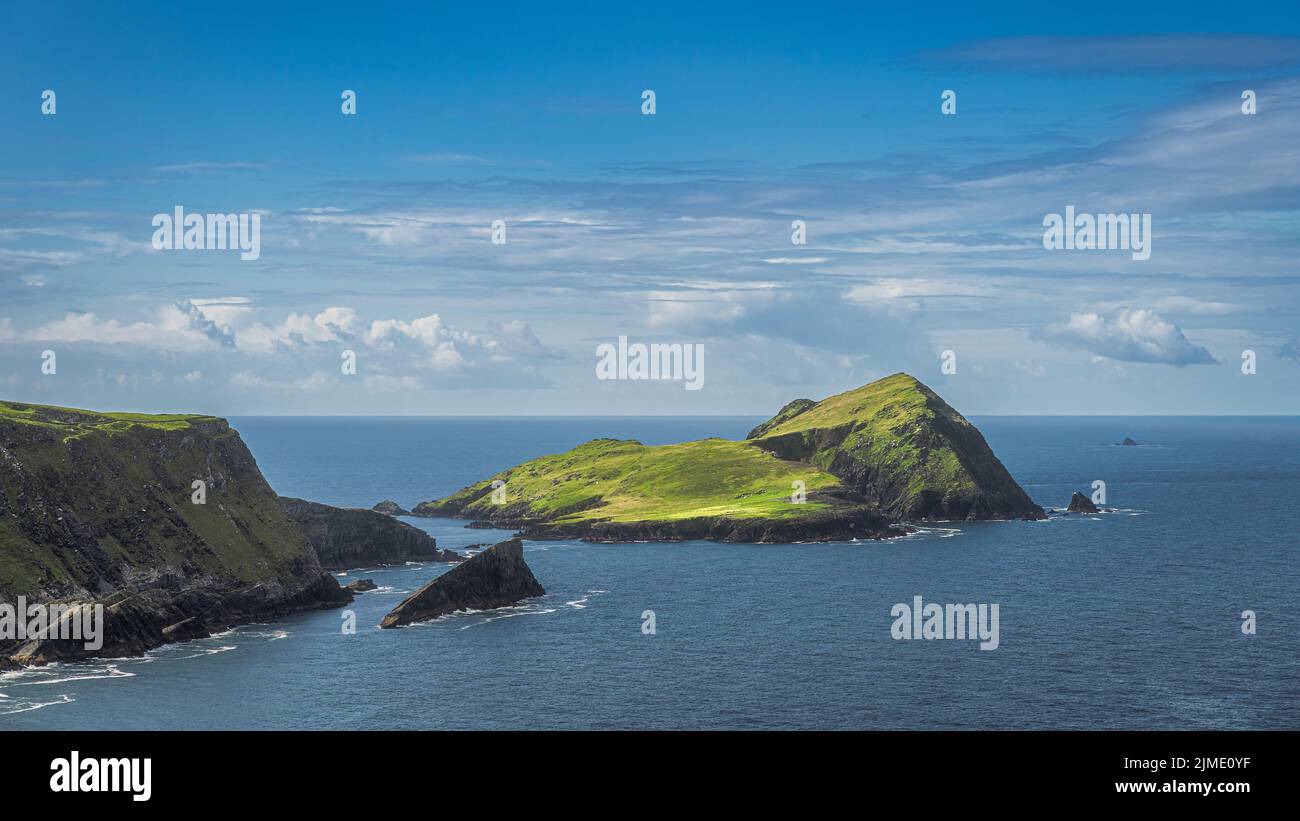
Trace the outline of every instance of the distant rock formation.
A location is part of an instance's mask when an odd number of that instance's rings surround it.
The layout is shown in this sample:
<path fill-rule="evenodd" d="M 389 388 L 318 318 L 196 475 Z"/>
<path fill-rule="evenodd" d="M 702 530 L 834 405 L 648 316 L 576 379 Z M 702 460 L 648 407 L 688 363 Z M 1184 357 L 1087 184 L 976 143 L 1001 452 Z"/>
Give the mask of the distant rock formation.
<path fill-rule="evenodd" d="M 290 497 L 280 497 L 281 504 L 290 517 L 302 527 L 322 566 L 328 570 L 343 570 L 377 565 L 400 564 L 409 561 L 459 561 L 464 557 L 451 551 L 438 550 L 435 539 L 420 529 L 381 513 L 370 510 L 337 507 Z"/>
<path fill-rule="evenodd" d="M 524 561 L 522 540 L 515 538 L 494 545 L 421 587 L 390 612 L 381 622 L 381 628 L 391 628 L 431 619 L 460 610 L 484 610 L 512 605 L 526 598 L 544 595 L 545 591 Z"/>
<path fill-rule="evenodd" d="M 396 502 L 392 500 L 384 500 L 373 506 L 372 510 L 379 513 L 392 516 L 408 516 L 413 514 L 403 508 Z"/>
<path fill-rule="evenodd" d="M 351 582 L 343 587 L 346 589 L 355 593 L 365 592 L 377 589 L 377 584 L 371 579 L 361 579 Z"/>
<path fill-rule="evenodd" d="M 1139 444 L 1136 441 L 1130 438 L 1126 437 L 1119 444 L 1123 446 L 1135 446 Z"/>
<path fill-rule="evenodd" d="M 1067 510 L 1070 512 L 1088 514 L 1094 514 L 1100 512 L 1099 508 L 1092 502 L 1090 498 L 1080 492 L 1076 491 L 1072 494 Z"/>

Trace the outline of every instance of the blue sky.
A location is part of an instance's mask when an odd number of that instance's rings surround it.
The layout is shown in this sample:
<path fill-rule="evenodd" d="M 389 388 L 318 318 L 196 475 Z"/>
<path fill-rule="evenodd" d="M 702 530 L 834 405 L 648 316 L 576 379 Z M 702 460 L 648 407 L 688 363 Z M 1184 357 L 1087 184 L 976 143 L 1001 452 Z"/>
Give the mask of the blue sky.
<path fill-rule="evenodd" d="M 902 369 L 919 376 L 966 413 L 1295 413 L 1300 392 L 1300 20 L 1291 4 L 1200 10 L 1172 4 L 1001 4 L 997 14 L 967 4 L 863 10 L 858 4 L 627 8 L 373 4 L 360 12 L 326 4 L 226 6 L 189 17 L 167 4 L 9 4 L 0 27 L 0 398 L 100 408 L 252 413 L 553 414 L 766 414 L 797 395 L 818 398 Z M 619 337 L 705 346 L 706 387 L 595 379 L 596 347 Z M 180 205 L 192 212 L 260 214 L 261 257 L 246 262 L 230 251 L 155 251 L 151 219 Z M 1070 205 L 1085 213 L 1150 213 L 1153 253 L 1044 250 L 1042 219 Z M 341 90 L 356 90 L 357 115 L 340 113 Z M 957 114 L 940 114 L 942 90 L 957 91 Z M 1241 90 L 1256 91 L 1258 114 L 1241 114 Z M 340 373 L 341 351 L 357 352 L 357 374 Z M 807 245 L 790 243 L 793 219 L 807 223 Z M 1256 351 L 1258 373 L 1241 374 L 1241 351 Z M 489 242 L 494 219 L 507 222 L 506 245 Z M 42 90 L 57 92 L 56 114 L 41 114 Z M 642 90 L 656 91 L 656 114 L 641 114 Z M 956 352 L 957 373 L 941 373 L 941 352 Z M 57 353 L 57 373 L 41 373 L 43 351 Z"/>

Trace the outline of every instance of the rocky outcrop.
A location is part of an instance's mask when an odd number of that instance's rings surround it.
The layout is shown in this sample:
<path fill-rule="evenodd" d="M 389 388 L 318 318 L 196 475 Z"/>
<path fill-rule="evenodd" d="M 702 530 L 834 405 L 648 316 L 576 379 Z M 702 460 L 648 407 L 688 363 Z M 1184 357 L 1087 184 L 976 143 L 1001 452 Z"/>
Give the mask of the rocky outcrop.
<path fill-rule="evenodd" d="M 816 405 L 814 400 L 802 398 L 789 402 L 778 411 L 777 415 L 752 429 L 747 435 L 746 439 L 758 439 L 773 429 Z"/>
<path fill-rule="evenodd" d="M 1123 446 L 1135 446 L 1139 444 L 1136 441 L 1130 438 L 1126 437 L 1119 444 Z"/>
<path fill-rule="evenodd" d="M 1067 510 L 1068 512 L 1088 514 L 1095 514 L 1100 512 L 1099 508 L 1092 502 L 1090 498 L 1080 492 L 1076 491 L 1072 494 Z"/>
<path fill-rule="evenodd" d="M 421 587 L 389 613 L 381 622 L 381 628 L 391 628 L 431 619 L 460 610 L 485 610 L 512 605 L 526 598 L 544 595 L 545 591 L 524 561 L 522 541 L 516 538 L 497 544 L 471 558 Z"/>
<path fill-rule="evenodd" d="M 377 584 L 371 579 L 360 579 L 345 585 L 345 589 L 356 593 L 365 592 L 377 589 Z"/>
<path fill-rule="evenodd" d="M 302 527 L 323 567 L 328 570 L 335 570 L 423 561 L 460 561 L 463 557 L 451 551 L 439 550 L 435 539 L 420 529 L 381 513 L 370 510 L 337 507 L 290 497 L 281 497 L 280 501 L 288 515 Z"/>
<path fill-rule="evenodd" d="M 373 511 L 387 515 L 394 516 L 408 516 L 413 514 L 403 508 L 393 500 L 385 500 L 378 503 L 372 507 Z"/>
<path fill-rule="evenodd" d="M 212 417 L 109 414 L 0 402 L 0 601 L 15 606 L 21 596 L 27 604 L 103 605 L 103 647 L 88 649 L 84 640 L 0 640 L 0 667 L 82 657 L 135 655 L 171 641 L 198 637 L 239 624 L 312 609 L 341 606 L 352 599 L 322 567 L 300 527 L 288 517 L 240 437 L 224 420 Z"/>

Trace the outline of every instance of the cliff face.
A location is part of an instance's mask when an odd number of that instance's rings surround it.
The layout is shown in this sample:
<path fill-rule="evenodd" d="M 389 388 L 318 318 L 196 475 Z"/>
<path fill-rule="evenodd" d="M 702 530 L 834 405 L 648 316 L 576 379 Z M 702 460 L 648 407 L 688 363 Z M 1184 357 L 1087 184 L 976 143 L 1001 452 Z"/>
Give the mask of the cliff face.
<path fill-rule="evenodd" d="M 751 431 L 749 442 L 783 459 L 807 461 L 835 475 L 891 520 L 963 520 L 1041 518 L 1045 515 L 1009 474 L 976 428 L 936 394 L 913 377 L 901 373 L 810 405 L 790 403 L 778 416 Z"/>
<path fill-rule="evenodd" d="M 324 571 L 301 528 L 288 517 L 238 434 L 223 420 L 213 417 L 109 414 L 0 402 L 0 600 L 12 605 L 20 595 L 30 604 L 56 601 L 105 604 L 104 646 L 93 655 L 135 654 L 170 641 L 195 637 L 238 623 L 346 603 L 351 597 Z M 80 642 L 46 640 L 21 643 L 0 639 L 0 663 L 39 663 L 59 658 L 89 655 Z M 204 504 L 194 503 L 194 481 L 203 481 Z"/>
<path fill-rule="evenodd" d="M 451 551 L 439 550 L 435 539 L 420 529 L 373 510 L 339 508 L 291 497 L 280 497 L 280 501 L 288 515 L 302 527 L 322 566 L 328 570 L 339 570 L 412 561 L 460 561 L 463 557 Z"/>
<path fill-rule="evenodd" d="M 524 561 L 522 541 L 516 538 L 498 544 L 478 554 L 421 587 L 389 613 L 381 622 L 381 627 L 390 628 L 432 619 L 459 610 L 484 610 L 512 605 L 526 598 L 544 595 L 545 591 Z"/>

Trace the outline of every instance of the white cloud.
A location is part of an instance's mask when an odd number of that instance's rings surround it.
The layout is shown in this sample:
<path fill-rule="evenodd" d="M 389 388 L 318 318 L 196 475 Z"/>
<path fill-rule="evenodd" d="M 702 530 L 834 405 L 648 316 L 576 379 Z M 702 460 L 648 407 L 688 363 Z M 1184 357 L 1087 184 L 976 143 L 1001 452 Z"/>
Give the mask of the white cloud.
<path fill-rule="evenodd" d="M 1107 316 L 1091 313 L 1073 313 L 1068 322 L 1048 326 L 1040 335 L 1045 340 L 1089 351 L 1098 356 L 1119 361 L 1164 364 L 1180 367 L 1192 364 L 1212 364 L 1217 362 L 1208 350 L 1188 341 L 1179 327 L 1165 320 L 1152 310 L 1122 308 Z"/>

